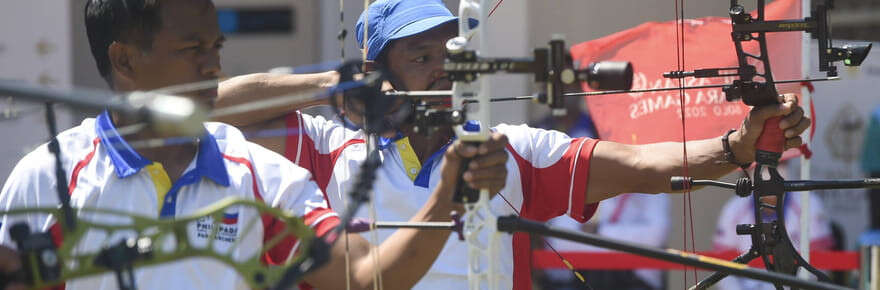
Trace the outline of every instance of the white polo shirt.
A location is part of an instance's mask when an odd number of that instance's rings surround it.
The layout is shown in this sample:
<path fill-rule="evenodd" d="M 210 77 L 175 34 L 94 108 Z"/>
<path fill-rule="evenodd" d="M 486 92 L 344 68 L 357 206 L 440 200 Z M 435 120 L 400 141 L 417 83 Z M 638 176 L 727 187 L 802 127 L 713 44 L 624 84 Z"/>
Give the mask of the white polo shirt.
<path fill-rule="evenodd" d="M 493 130 L 506 135 L 509 139 L 506 187 L 489 203 L 497 215 L 518 214 L 526 218 L 542 221 L 565 214 L 581 222 L 588 220 L 594 212 L 597 204 L 585 205 L 584 198 L 588 178 L 590 157 L 597 140 L 586 138 L 571 138 L 563 133 L 521 126 L 500 125 Z M 348 191 L 352 188 L 361 164 L 367 155 L 363 132 L 345 127 L 341 122 L 311 116 L 297 112 L 288 116 L 287 124 L 288 132 L 298 132 L 287 139 L 285 156 L 299 165 L 310 170 L 333 208 L 343 208 L 348 199 Z M 426 203 L 440 179 L 439 166 L 445 147 L 435 153 L 424 164 L 420 164 L 405 139 L 384 141 L 380 146 L 383 165 L 378 171 L 374 186 L 377 221 L 407 221 Z M 426 276 L 413 288 L 418 289 L 467 289 L 466 262 L 467 246 L 453 234 Z M 501 255 L 503 272 L 508 288 L 531 289 L 531 248 L 528 236 L 524 234 L 503 234 Z M 379 231 L 380 241 L 388 238 L 394 231 Z M 369 218 L 366 206 L 358 213 L 358 217 Z"/>
<path fill-rule="evenodd" d="M 246 141 L 242 134 L 232 126 L 219 123 L 205 123 L 206 134 L 199 139 L 197 155 L 176 183 L 162 187 L 155 174 L 164 171 L 139 154 L 122 139 L 106 112 L 95 119 L 86 119 L 78 126 L 58 135 L 64 169 L 68 176 L 71 204 L 75 208 L 92 208 L 109 209 L 158 218 L 171 218 L 190 215 L 209 205 L 227 197 L 257 200 L 304 217 L 306 222 L 321 235 L 339 223 L 338 218 L 328 207 L 322 194 L 308 172 L 267 149 Z M 246 286 L 234 270 L 210 259 L 197 258 L 135 270 L 137 286 L 141 289 L 242 289 Z M 54 207 L 59 204 L 55 188 L 54 157 L 43 145 L 23 158 L 14 169 L 0 193 L 0 210 L 34 207 Z M 232 251 L 234 257 L 243 260 L 257 254 L 264 242 L 273 237 L 280 228 L 274 227 L 274 219 L 263 219 L 255 209 L 241 207 L 228 209 L 214 244 L 217 251 L 224 253 L 235 243 L 239 243 Z M 2 216 L 0 220 L 0 244 L 15 247 L 9 236 L 9 227 L 18 222 L 27 222 L 33 230 L 51 232 L 57 244 L 64 238 L 56 218 L 44 215 Z M 66 289 L 115 289 L 117 283 L 112 273 L 67 282 Z M 108 238 L 102 234 L 87 234 L 85 240 L 77 246 L 76 251 L 93 252 L 103 245 L 116 242 L 125 237 L 125 233 Z M 199 221 L 188 226 L 190 241 L 195 245 L 205 245 L 210 236 L 212 221 Z M 260 258 L 267 264 L 285 260 L 296 243 L 292 236 Z M 118 218 L 79 212 L 78 218 L 102 223 L 126 223 Z M 253 231 L 245 232 L 247 225 L 255 219 L 259 219 Z"/>

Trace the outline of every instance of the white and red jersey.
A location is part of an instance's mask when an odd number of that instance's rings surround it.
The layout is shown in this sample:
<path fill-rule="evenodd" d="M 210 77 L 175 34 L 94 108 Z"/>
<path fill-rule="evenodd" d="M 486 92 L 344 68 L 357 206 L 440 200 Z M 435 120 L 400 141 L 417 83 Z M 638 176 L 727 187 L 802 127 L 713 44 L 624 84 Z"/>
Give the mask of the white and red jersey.
<path fill-rule="evenodd" d="M 571 138 L 563 133 L 521 126 L 499 125 L 493 129 L 506 135 L 509 139 L 507 169 L 508 174 L 505 187 L 489 204 L 498 216 L 516 214 L 529 219 L 543 221 L 566 214 L 581 222 L 588 220 L 596 210 L 597 204 L 586 205 L 584 198 L 589 174 L 590 156 L 598 140 L 586 138 Z M 343 208 L 347 203 L 349 191 L 353 186 L 362 162 L 367 154 L 363 131 L 348 128 L 341 122 L 298 112 L 287 117 L 288 132 L 299 131 L 287 139 L 285 156 L 299 165 L 310 170 L 333 208 Z M 378 170 L 373 189 L 375 195 L 376 219 L 380 221 L 407 221 L 426 203 L 440 179 L 439 166 L 445 147 L 436 153 L 417 169 L 405 164 L 408 143 L 388 142 L 379 145 L 383 164 Z M 419 289 L 467 289 L 466 259 L 468 247 L 453 234 L 430 270 L 414 288 Z M 501 271 L 514 289 L 531 289 L 531 244 L 526 234 L 506 235 L 502 236 Z M 380 241 L 388 238 L 394 231 L 379 231 Z M 358 212 L 357 217 L 368 218 L 368 208 L 363 208 Z"/>
<path fill-rule="evenodd" d="M 740 224 L 755 224 L 753 197 L 745 198 L 734 196 L 725 204 L 719 217 L 716 231 L 713 240 L 715 251 L 737 251 L 741 253 L 748 251 L 752 244 L 749 235 L 736 235 L 736 226 Z M 829 218 L 825 212 L 822 201 L 815 194 L 810 194 L 810 250 L 830 250 L 834 243 L 831 230 L 831 226 Z M 800 218 L 802 214 L 800 194 L 787 193 L 785 199 L 783 212 L 784 212 L 785 225 L 789 238 L 796 249 L 800 249 Z M 718 282 L 719 289 L 731 290 L 738 289 L 776 289 L 772 284 L 755 280 L 736 277 L 728 277 Z"/>
<path fill-rule="evenodd" d="M 222 199 L 230 197 L 259 201 L 301 216 L 320 236 L 339 224 L 339 218 L 328 207 L 321 192 L 307 171 L 286 160 L 278 154 L 245 140 L 242 134 L 232 126 L 218 123 L 205 123 L 206 134 L 199 138 L 198 153 L 181 176 L 168 191 L 158 190 L 149 166 L 152 162 L 138 154 L 116 131 L 108 115 L 104 113 L 95 119 L 86 119 L 78 126 L 58 135 L 64 170 L 67 175 L 71 204 L 80 219 L 101 223 L 128 223 L 127 219 L 75 210 L 79 208 L 109 209 L 147 217 L 170 218 L 189 216 Z M 140 289 L 242 289 L 247 287 L 233 269 L 211 259 L 197 258 L 135 270 L 135 279 Z M 23 158 L 14 169 L 0 193 L 0 210 L 39 207 L 56 207 L 59 203 L 55 186 L 54 155 L 43 145 Z M 226 210 L 220 229 L 214 237 L 214 249 L 221 253 L 232 250 L 233 259 L 245 259 L 258 254 L 264 242 L 273 237 L 279 229 L 273 219 L 263 219 L 254 208 L 233 207 Z M 0 216 L 0 244 L 15 247 L 9 236 L 9 227 L 19 222 L 26 222 L 32 230 L 51 232 L 57 245 L 64 237 L 55 217 L 33 214 L 25 216 Z M 88 234 L 74 250 L 87 253 L 129 237 L 132 233 L 122 233 L 110 237 L 96 232 Z M 113 273 L 66 282 L 66 289 L 115 289 L 117 284 Z M 214 224 L 209 216 L 188 225 L 188 235 L 193 246 L 207 245 Z M 296 244 L 294 239 L 289 238 L 260 258 L 270 264 L 285 261 Z M 247 226 L 256 219 L 256 226 Z M 157 241 L 161 245 L 174 245 Z"/>

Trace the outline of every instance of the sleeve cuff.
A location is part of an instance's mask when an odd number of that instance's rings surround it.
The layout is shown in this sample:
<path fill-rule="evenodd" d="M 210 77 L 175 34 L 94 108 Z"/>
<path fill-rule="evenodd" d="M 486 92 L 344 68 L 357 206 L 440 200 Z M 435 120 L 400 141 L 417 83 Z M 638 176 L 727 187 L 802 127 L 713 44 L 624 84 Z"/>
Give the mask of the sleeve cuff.
<path fill-rule="evenodd" d="M 315 231 L 317 237 L 322 237 L 326 234 L 330 232 L 341 223 L 337 213 L 329 209 L 316 209 L 311 212 L 305 218 L 304 222 Z"/>
<path fill-rule="evenodd" d="M 575 160 L 572 164 L 572 170 L 573 174 L 570 195 L 569 208 L 567 214 L 572 218 L 581 223 L 585 222 L 591 218 L 595 213 L 599 203 L 585 204 L 587 188 L 589 179 L 590 162 L 594 148 L 599 140 L 588 138 L 583 138 L 581 142 L 578 154 Z"/>

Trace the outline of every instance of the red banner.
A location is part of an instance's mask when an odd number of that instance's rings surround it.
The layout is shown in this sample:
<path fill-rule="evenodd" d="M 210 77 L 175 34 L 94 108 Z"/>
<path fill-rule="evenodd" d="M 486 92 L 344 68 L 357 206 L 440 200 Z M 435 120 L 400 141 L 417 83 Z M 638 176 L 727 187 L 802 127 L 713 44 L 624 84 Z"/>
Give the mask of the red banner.
<path fill-rule="evenodd" d="M 630 144 L 641 144 L 668 141 L 682 141 L 681 116 L 685 115 L 687 140 L 697 140 L 719 136 L 731 128 L 738 128 L 750 109 L 741 102 L 727 102 L 720 88 L 688 90 L 684 92 L 685 109 L 682 115 L 679 90 L 670 91 L 593 96 L 587 98 L 587 105 L 601 139 Z M 571 49 L 572 56 L 584 67 L 591 62 L 610 60 L 630 60 L 635 67 L 633 89 L 671 88 L 679 86 L 679 80 L 663 78 L 662 73 L 677 70 L 676 32 L 680 27 L 673 21 L 659 23 L 651 22 L 598 39 L 574 45 Z M 684 20 L 684 70 L 737 66 L 736 54 L 731 37 L 731 23 L 729 18 L 707 17 Z M 799 78 L 801 74 L 801 32 L 796 32 L 768 33 L 769 55 L 776 80 Z M 800 0 L 777 0 L 766 6 L 766 20 L 800 18 Z M 696 86 L 730 83 L 735 77 L 713 78 L 697 78 L 689 77 L 682 80 L 684 86 Z M 753 54 L 759 54 L 757 42 L 744 43 L 744 49 Z M 797 91 L 797 84 L 780 88 L 780 93 Z M 758 62 L 758 72 L 764 72 Z"/>

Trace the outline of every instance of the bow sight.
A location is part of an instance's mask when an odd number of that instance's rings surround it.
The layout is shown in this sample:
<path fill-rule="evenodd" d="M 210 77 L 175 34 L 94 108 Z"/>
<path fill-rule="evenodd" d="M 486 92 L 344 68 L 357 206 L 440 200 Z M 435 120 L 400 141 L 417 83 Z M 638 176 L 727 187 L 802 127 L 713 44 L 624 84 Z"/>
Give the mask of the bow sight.
<path fill-rule="evenodd" d="M 607 61 L 591 63 L 580 69 L 575 68 L 571 57 L 566 49 L 564 41 L 559 35 L 549 42 L 549 47 L 538 48 L 534 49 L 532 58 L 479 58 L 476 51 L 466 49 L 467 38 L 461 37 L 451 38 L 446 44 L 447 58 L 444 68 L 450 81 L 470 83 L 477 80 L 481 74 L 508 73 L 522 73 L 533 74 L 537 92 L 530 98 L 539 103 L 548 105 L 555 115 L 565 114 L 564 103 L 564 88 L 584 81 L 591 88 L 599 90 L 629 90 L 632 85 L 633 68 L 630 62 Z M 391 94 L 408 96 L 415 99 L 416 127 L 419 132 L 430 132 L 432 127 L 463 124 L 467 117 L 463 110 L 442 110 L 434 109 L 437 103 L 425 102 L 424 97 L 432 97 L 451 96 L 451 91 L 411 91 Z M 475 102 L 466 99 L 465 104 Z M 475 96 L 465 96 L 471 98 Z"/>

